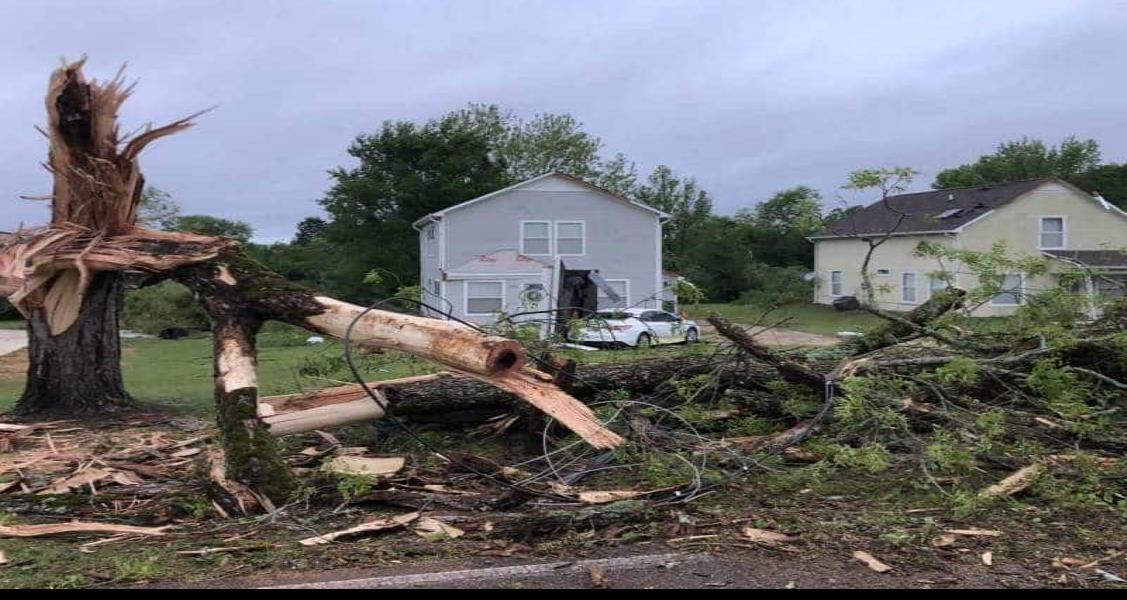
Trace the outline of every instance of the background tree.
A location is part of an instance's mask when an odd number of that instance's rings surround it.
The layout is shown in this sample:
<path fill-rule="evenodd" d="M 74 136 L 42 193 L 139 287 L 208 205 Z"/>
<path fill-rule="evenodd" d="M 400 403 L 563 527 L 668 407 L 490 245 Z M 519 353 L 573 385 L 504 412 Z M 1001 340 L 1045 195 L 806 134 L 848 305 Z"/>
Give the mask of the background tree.
<path fill-rule="evenodd" d="M 674 270 L 683 270 L 689 266 L 688 255 L 693 245 L 700 237 L 701 230 L 712 215 L 712 201 L 708 193 L 700 188 L 694 179 L 683 179 L 674 173 L 668 166 L 660 165 L 648 177 L 646 183 L 638 188 L 634 195 L 637 200 L 671 215 L 663 230 L 663 253 L 666 266 Z"/>
<path fill-rule="evenodd" d="M 245 244 L 249 242 L 253 235 L 254 231 L 252 226 L 244 221 L 224 219 L 207 215 L 187 215 L 177 217 L 172 220 L 171 231 L 181 231 L 216 237 L 225 237 L 237 240 Z"/>
<path fill-rule="evenodd" d="M 138 210 L 137 221 L 140 226 L 167 231 L 175 230 L 176 219 L 180 216 L 180 206 L 169 194 L 157 188 L 150 186 L 145 186 L 142 192 Z"/>
<path fill-rule="evenodd" d="M 413 222 L 430 213 L 507 186 L 512 180 L 499 161 L 492 158 L 492 147 L 482 130 L 465 126 L 458 119 L 448 117 L 421 125 L 408 122 L 387 122 L 377 133 L 358 136 L 347 151 L 360 162 L 355 168 L 337 168 L 330 172 L 335 184 L 319 202 L 330 217 L 321 234 L 333 250 L 334 260 L 324 265 L 325 288 L 354 302 L 392 295 L 398 287 L 414 283 L 418 276 L 418 235 L 412 226 Z M 378 287 L 364 284 L 365 275 L 374 269 L 390 274 Z"/>
<path fill-rule="evenodd" d="M 736 219 L 744 223 L 753 230 L 751 252 L 756 262 L 775 267 L 810 267 L 813 262 L 813 245 L 806 238 L 823 227 L 822 200 L 819 191 L 807 186 L 797 186 L 777 193 L 751 210 L 745 209 L 737 213 Z"/>
<path fill-rule="evenodd" d="M 1067 180 L 1098 167 L 1101 156 L 1099 145 L 1094 139 L 1080 140 L 1069 136 L 1058 146 L 1048 147 L 1041 140 L 1028 138 L 1001 143 L 993 154 L 981 156 L 977 161 L 942 171 L 936 177 L 933 188 L 938 189 L 974 186 L 1043 177 L 1057 177 Z"/>
<path fill-rule="evenodd" d="M 867 232 L 854 236 L 866 242 L 868 248 L 860 266 L 863 300 L 867 305 L 873 307 L 877 306 L 876 291 L 872 281 L 871 263 L 876 250 L 890 239 L 907 215 L 889 203 L 889 198 L 906 191 L 918 172 L 908 167 L 885 168 L 857 170 L 849 174 L 847 182 L 843 189 L 864 193 L 876 190 L 880 195 L 880 201 L 890 211 L 899 216 L 894 225 L 883 232 Z M 842 217 L 846 219 L 852 217 L 847 210 Z"/>
<path fill-rule="evenodd" d="M 1069 181 L 1082 189 L 1091 192 L 1097 192 L 1104 198 L 1122 209 L 1127 210 L 1127 163 L 1121 164 L 1108 163 L 1093 168 L 1070 178 Z"/>

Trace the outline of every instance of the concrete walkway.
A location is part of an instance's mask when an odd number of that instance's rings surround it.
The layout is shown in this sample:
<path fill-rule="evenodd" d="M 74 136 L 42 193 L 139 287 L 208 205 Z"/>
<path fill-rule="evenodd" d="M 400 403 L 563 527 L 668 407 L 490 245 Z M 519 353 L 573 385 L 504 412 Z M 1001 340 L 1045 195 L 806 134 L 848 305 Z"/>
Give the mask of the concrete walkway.
<path fill-rule="evenodd" d="M 20 350 L 26 347 L 28 342 L 26 332 L 21 330 L 0 330 L 0 356 L 12 353 Z"/>

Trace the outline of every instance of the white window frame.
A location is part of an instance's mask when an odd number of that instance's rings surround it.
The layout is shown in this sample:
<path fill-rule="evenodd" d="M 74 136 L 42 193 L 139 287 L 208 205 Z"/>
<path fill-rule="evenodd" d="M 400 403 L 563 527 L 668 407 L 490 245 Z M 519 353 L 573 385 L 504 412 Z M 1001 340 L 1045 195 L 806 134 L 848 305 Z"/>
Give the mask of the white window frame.
<path fill-rule="evenodd" d="M 911 271 L 905 271 L 901 273 L 900 292 L 900 302 L 903 304 L 918 304 L 920 295 L 919 292 L 919 278 L 917 272 Z M 908 288 L 905 284 L 905 279 L 910 276 L 912 280 L 913 299 L 909 300 L 905 293 Z"/>
<path fill-rule="evenodd" d="M 1020 278 L 1020 283 L 1016 291 L 1012 292 L 1008 292 L 1002 290 L 996 295 L 990 299 L 990 306 L 1009 307 L 1020 306 L 1024 305 L 1026 291 L 1027 279 L 1025 273 L 1006 273 L 1002 275 L 1002 285 L 1007 277 L 1015 276 Z M 1016 303 L 997 302 L 996 298 L 1000 295 L 1009 293 L 1013 295 L 1018 299 Z"/>
<path fill-rule="evenodd" d="M 528 256 L 552 256 L 554 252 L 554 229 L 552 221 L 546 220 L 521 220 L 519 223 L 519 229 L 518 233 L 519 239 L 520 254 Z M 537 224 L 546 225 L 547 229 L 547 253 L 533 253 L 526 251 L 524 229 L 526 224 Z M 533 238 L 537 240 L 542 238 Z"/>
<path fill-rule="evenodd" d="M 552 229 L 552 243 L 554 252 L 558 256 L 585 256 L 586 252 L 586 224 L 584 220 L 556 220 Z M 581 248 L 579 253 L 563 253 L 559 252 L 559 226 L 564 224 L 569 225 L 580 225 L 580 242 Z"/>
<path fill-rule="evenodd" d="M 463 314 L 467 316 L 493 316 L 495 312 L 476 313 L 470 312 L 469 307 L 470 300 L 469 287 L 470 283 L 492 283 L 499 284 L 501 289 L 500 296 L 501 307 L 499 312 L 504 310 L 505 306 L 505 292 L 506 282 L 502 280 L 467 279 L 463 281 Z"/>
<path fill-rule="evenodd" d="M 839 270 L 831 270 L 829 273 L 829 293 L 831 297 L 842 297 L 844 294 L 844 272 Z M 838 277 L 838 281 L 836 283 L 837 289 L 835 293 L 835 284 L 834 277 L 835 273 Z"/>
<path fill-rule="evenodd" d="M 1038 248 L 1042 250 L 1062 250 L 1068 248 L 1067 225 L 1067 218 L 1062 215 L 1041 215 L 1038 220 Z M 1046 232 L 1044 228 L 1044 222 L 1048 219 L 1059 219 L 1061 223 L 1061 231 L 1059 232 L 1061 243 L 1059 246 L 1048 246 L 1044 244 L 1044 235 L 1047 233 L 1056 234 L 1057 232 Z"/>
<path fill-rule="evenodd" d="M 426 256 L 430 258 L 436 257 L 438 253 L 437 224 L 432 223 L 426 226 L 424 232 L 424 243 L 426 247 Z"/>
<path fill-rule="evenodd" d="M 603 278 L 607 283 L 618 282 L 624 283 L 624 291 L 623 298 L 624 308 L 629 308 L 632 306 L 630 302 L 630 280 L 621 278 L 617 279 L 611 279 Z M 596 303 L 600 297 L 606 297 L 600 288 L 596 295 Z M 597 310 L 604 310 L 597 305 Z"/>

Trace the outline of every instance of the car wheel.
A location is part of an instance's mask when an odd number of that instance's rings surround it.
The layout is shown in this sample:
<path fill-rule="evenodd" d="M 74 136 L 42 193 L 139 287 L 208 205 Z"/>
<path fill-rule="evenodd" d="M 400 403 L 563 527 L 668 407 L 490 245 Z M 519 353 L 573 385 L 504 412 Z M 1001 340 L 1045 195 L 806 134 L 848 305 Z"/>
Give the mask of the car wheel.
<path fill-rule="evenodd" d="M 652 340 L 651 336 L 647 333 L 640 333 L 636 341 L 635 348 L 648 348 L 652 346 Z"/>
<path fill-rule="evenodd" d="M 692 328 L 686 332 L 685 341 L 687 344 L 691 344 L 695 343 L 699 341 L 699 334 L 698 329 Z"/>

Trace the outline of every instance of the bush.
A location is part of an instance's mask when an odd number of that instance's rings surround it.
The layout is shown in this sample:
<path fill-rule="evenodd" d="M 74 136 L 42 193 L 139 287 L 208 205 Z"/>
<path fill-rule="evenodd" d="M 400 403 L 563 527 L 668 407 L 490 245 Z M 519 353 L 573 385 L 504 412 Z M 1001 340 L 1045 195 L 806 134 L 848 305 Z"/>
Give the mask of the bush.
<path fill-rule="evenodd" d="M 802 267 L 777 267 L 758 262 L 754 262 L 749 270 L 751 286 L 741 293 L 736 303 L 767 307 L 809 302 L 813 295 L 813 283 L 804 280 L 803 275 L 809 270 Z"/>
<path fill-rule="evenodd" d="M 178 283 L 167 281 L 160 284 L 127 292 L 123 314 L 123 326 L 130 330 L 151 334 L 155 334 L 166 328 L 175 327 L 202 330 L 210 329 L 208 317 L 198 303 L 189 289 Z"/>

